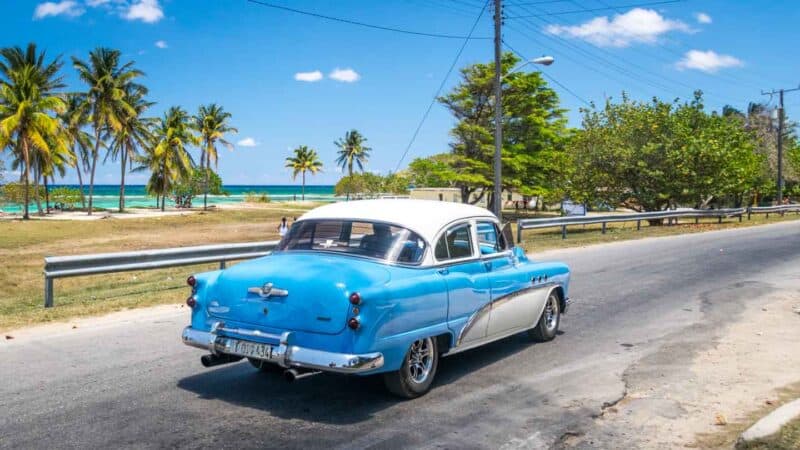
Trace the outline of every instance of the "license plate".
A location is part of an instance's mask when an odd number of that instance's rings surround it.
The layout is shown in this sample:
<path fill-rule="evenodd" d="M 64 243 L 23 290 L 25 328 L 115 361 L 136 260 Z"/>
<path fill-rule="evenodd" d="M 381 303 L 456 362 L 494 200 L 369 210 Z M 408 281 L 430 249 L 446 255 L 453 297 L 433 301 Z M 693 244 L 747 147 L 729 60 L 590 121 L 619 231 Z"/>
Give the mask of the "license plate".
<path fill-rule="evenodd" d="M 261 359 L 266 359 L 268 360 L 272 358 L 272 351 L 273 347 L 271 345 L 244 341 L 235 341 L 232 347 L 232 352 L 239 355 Z"/>

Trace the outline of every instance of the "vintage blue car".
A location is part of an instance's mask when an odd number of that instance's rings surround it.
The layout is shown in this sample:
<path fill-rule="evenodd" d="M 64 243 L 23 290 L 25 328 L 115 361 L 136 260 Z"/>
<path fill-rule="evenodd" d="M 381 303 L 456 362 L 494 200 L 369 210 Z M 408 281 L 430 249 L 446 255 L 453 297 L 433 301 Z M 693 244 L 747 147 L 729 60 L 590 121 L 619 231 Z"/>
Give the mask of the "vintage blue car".
<path fill-rule="evenodd" d="M 289 381 L 324 371 L 360 375 L 382 374 L 389 391 L 410 399 L 429 391 L 441 358 L 524 331 L 540 342 L 555 338 L 561 316 L 568 308 L 569 267 L 559 262 L 531 262 L 520 248 L 514 246 L 509 228 L 502 229 L 496 217 L 483 208 L 462 204 L 421 200 L 394 199 L 342 202 L 316 208 L 297 220 L 272 254 L 221 270 L 194 275 L 187 280 L 192 292 L 186 303 L 192 308 L 191 325 L 183 330 L 183 343 L 211 352 L 200 359 L 206 367 L 246 359 L 264 372 L 281 371 Z"/>

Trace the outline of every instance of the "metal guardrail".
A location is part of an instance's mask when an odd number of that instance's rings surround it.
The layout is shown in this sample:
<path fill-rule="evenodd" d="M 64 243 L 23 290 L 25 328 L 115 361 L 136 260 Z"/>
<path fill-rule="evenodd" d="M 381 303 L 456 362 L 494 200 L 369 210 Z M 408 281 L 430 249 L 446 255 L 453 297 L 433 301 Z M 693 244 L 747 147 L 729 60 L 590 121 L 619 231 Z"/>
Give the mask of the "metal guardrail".
<path fill-rule="evenodd" d="M 52 307 L 54 303 L 54 280 L 59 278 L 156 269 L 216 262 L 220 262 L 220 268 L 225 268 L 226 262 L 230 261 L 250 259 L 267 255 L 277 246 L 278 241 L 213 245 L 72 256 L 45 257 L 44 274 L 45 283 L 44 296 L 44 307 Z M 522 230 L 556 227 L 562 227 L 562 238 L 566 238 L 567 225 L 602 224 L 602 233 L 605 234 L 607 223 L 636 221 L 638 230 L 643 220 L 669 219 L 670 223 L 679 218 L 699 218 L 716 217 L 721 222 L 724 217 L 738 217 L 740 222 L 745 212 L 750 219 L 751 214 L 783 214 L 791 211 L 800 213 L 800 205 L 784 205 L 780 206 L 709 210 L 686 210 L 592 216 L 578 216 L 537 219 L 523 219 L 518 221 L 517 239 L 521 242 Z"/>
<path fill-rule="evenodd" d="M 748 221 L 752 214 L 765 214 L 776 213 L 782 215 L 787 212 L 800 212 L 800 205 L 782 205 L 778 206 L 722 209 L 710 210 L 670 210 L 639 213 L 602 215 L 594 216 L 574 216 L 533 219 L 522 219 L 517 221 L 517 240 L 522 241 L 522 230 L 561 227 L 562 239 L 566 239 L 568 225 L 602 224 L 601 232 L 605 235 L 607 223 L 624 222 L 637 222 L 637 230 L 641 229 L 641 220 L 651 220 L 668 219 L 670 225 L 678 219 L 694 218 L 696 223 L 702 218 L 717 218 L 720 224 L 723 218 L 738 217 L 742 222 L 742 216 L 747 213 Z"/>
<path fill-rule="evenodd" d="M 250 259 L 267 255 L 277 246 L 278 241 L 268 241 L 264 242 L 224 244 L 162 249 L 69 256 L 46 257 L 44 272 L 45 287 L 44 292 L 44 304 L 46 308 L 53 307 L 54 279 L 68 277 L 113 273 L 117 272 L 147 270 L 216 262 L 220 262 L 220 268 L 225 268 L 226 262 L 230 261 Z"/>

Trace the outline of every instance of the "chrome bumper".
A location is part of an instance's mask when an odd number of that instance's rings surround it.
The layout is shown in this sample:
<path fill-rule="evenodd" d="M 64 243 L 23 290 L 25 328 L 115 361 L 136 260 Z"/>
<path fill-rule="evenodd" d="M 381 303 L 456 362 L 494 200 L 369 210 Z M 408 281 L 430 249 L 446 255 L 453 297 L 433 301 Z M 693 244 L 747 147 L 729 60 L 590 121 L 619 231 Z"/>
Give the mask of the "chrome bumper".
<path fill-rule="evenodd" d="M 292 344 L 293 332 L 286 332 L 280 335 L 280 344 L 273 347 L 268 357 L 258 358 L 278 365 L 285 368 L 296 367 L 339 373 L 352 374 L 370 371 L 382 367 L 384 363 L 383 355 L 379 352 L 364 354 L 350 354 L 336 353 L 300 347 Z M 211 332 L 203 331 L 188 327 L 183 330 L 182 336 L 183 344 L 207 350 L 214 354 L 228 354 L 247 357 L 253 357 L 233 351 L 236 343 L 244 340 L 217 335 L 217 330 L 224 329 L 221 324 L 215 324 Z"/>

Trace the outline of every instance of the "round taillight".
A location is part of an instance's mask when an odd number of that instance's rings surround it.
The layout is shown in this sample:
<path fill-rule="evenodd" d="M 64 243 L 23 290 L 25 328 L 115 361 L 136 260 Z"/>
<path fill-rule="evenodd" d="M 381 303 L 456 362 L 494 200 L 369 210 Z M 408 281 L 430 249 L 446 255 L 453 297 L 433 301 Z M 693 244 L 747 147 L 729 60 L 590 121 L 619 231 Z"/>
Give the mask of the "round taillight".
<path fill-rule="evenodd" d="M 196 287 L 195 286 L 197 282 L 196 278 L 192 275 L 190 275 L 187 279 L 186 281 L 189 286 L 194 287 Z"/>
<path fill-rule="evenodd" d="M 193 297 L 195 296 L 191 296 L 187 298 L 186 303 L 188 307 L 194 308 L 196 304 L 196 299 Z"/>
<path fill-rule="evenodd" d="M 347 323 L 348 327 L 354 330 L 358 329 L 360 327 L 360 323 L 358 319 L 356 318 L 350 318 Z"/>
<path fill-rule="evenodd" d="M 361 302 L 361 298 L 359 293 L 358 292 L 354 292 L 349 296 L 349 300 L 351 304 L 355 305 L 359 305 Z"/>

